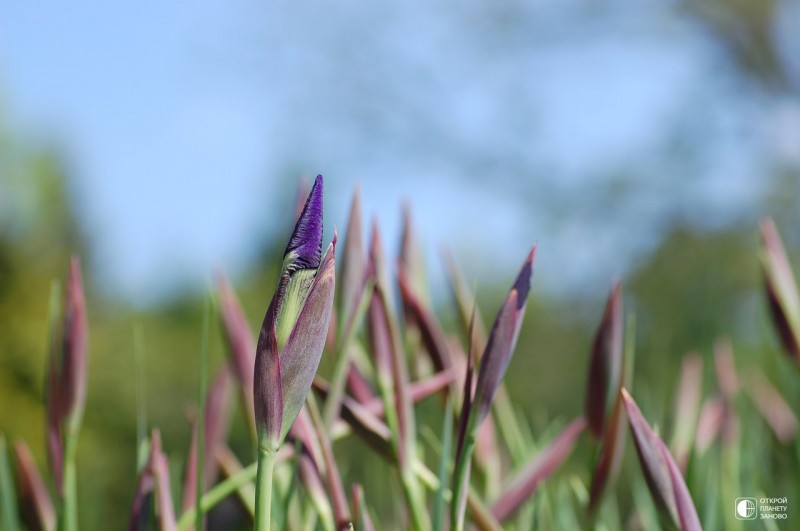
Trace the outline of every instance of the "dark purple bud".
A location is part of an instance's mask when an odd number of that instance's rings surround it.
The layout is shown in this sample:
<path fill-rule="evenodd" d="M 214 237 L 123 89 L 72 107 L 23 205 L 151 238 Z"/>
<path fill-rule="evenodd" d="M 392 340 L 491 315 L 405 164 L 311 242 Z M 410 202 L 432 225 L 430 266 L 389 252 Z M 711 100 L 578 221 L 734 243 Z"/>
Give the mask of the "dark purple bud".
<path fill-rule="evenodd" d="M 284 253 L 285 267 L 290 271 L 301 269 L 315 269 L 319 267 L 322 248 L 323 220 L 323 176 L 318 175 L 310 192 Z"/>
<path fill-rule="evenodd" d="M 602 319 L 595 336 L 591 355 L 585 403 L 585 412 L 590 433 L 596 438 L 600 438 L 604 431 L 607 413 L 614 404 L 621 382 L 620 368 L 622 363 L 623 348 L 622 301 L 620 283 L 616 282 L 608 299 Z"/>
<path fill-rule="evenodd" d="M 534 246 L 529 254 L 522 267 L 520 272 L 498 314 L 489 337 L 487 345 L 480 362 L 474 400 L 475 413 L 476 417 L 474 425 L 476 429 L 489 412 L 492 400 L 497 389 L 500 385 L 513 354 L 524 314 L 527 297 L 529 292 L 532 275 L 532 268 L 536 250 Z"/>
<path fill-rule="evenodd" d="M 693 504 L 678 466 L 660 438 L 651 428 L 627 390 L 623 389 L 622 394 L 625 405 L 631 431 L 642 471 L 654 501 L 662 516 L 668 523 L 679 526 L 683 531 L 701 530 Z"/>

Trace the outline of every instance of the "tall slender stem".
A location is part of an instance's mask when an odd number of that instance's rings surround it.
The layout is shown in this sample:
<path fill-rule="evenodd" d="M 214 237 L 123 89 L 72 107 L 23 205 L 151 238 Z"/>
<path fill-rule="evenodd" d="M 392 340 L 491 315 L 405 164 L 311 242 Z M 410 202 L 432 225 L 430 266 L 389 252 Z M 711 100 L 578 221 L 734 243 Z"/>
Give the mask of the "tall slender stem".
<path fill-rule="evenodd" d="M 61 531 L 78 531 L 77 500 L 76 458 L 77 442 L 77 429 L 69 431 L 66 437 L 63 470 L 63 508 L 64 512 L 60 527 Z"/>
<path fill-rule="evenodd" d="M 273 476 L 276 454 L 267 450 L 259 449 L 256 491 L 255 531 L 270 531 L 271 521 L 272 489 Z"/>
<path fill-rule="evenodd" d="M 195 505 L 201 508 L 201 502 L 204 491 L 204 481 L 205 429 L 206 390 L 207 376 L 208 342 L 211 299 L 206 298 L 203 316 L 203 332 L 201 342 L 199 366 L 198 413 L 196 426 L 197 434 L 196 458 L 195 462 L 196 470 Z M 195 531 L 203 531 L 203 513 L 201 509 L 196 513 L 195 526 Z"/>

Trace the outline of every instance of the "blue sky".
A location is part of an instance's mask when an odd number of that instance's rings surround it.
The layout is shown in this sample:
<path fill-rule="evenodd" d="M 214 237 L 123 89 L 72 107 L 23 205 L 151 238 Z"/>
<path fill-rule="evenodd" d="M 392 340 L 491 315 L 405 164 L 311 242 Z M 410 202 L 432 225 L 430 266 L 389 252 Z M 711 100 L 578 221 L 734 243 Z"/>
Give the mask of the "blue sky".
<path fill-rule="evenodd" d="M 298 175 L 325 174 L 327 229 L 344 223 L 352 189 L 360 182 L 366 216 L 377 215 L 389 239 L 397 235 L 402 200 L 411 204 L 432 264 L 438 263 L 438 248 L 447 241 L 475 275 L 495 270 L 498 262 L 511 271 L 536 240 L 543 283 L 562 289 L 591 282 L 601 292 L 655 243 L 664 226 L 683 216 L 711 224 L 755 218 L 765 161 L 797 154 L 775 153 L 774 123 L 800 124 L 797 100 L 775 101 L 738 77 L 705 31 L 670 4 L 624 2 L 614 6 L 583 2 L 506 3 L 496 7 L 448 2 L 430 6 L 397 2 L 376 6 L 350 1 L 318 4 L 197 1 L 192 3 L 152 2 L 79 3 L 71 2 L 12 2 L 0 8 L 0 97 L 7 128 L 33 142 L 56 145 L 68 161 L 82 216 L 95 245 L 104 286 L 142 303 L 174 284 L 203 283 L 216 265 L 236 274 L 252 259 L 254 239 L 285 229 Z M 674 156 L 674 143 L 702 141 L 704 145 L 685 160 Z M 620 198 L 596 200 L 616 188 Z"/>

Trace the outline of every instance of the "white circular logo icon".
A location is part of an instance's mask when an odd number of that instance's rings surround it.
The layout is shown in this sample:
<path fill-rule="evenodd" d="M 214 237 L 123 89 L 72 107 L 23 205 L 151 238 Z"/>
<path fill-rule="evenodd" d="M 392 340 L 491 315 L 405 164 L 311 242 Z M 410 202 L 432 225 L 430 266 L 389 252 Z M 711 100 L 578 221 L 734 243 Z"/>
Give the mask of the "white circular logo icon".
<path fill-rule="evenodd" d="M 751 519 L 755 514 L 756 510 L 756 506 L 754 500 L 747 498 L 738 500 L 736 507 L 736 512 L 739 517 L 743 519 Z"/>

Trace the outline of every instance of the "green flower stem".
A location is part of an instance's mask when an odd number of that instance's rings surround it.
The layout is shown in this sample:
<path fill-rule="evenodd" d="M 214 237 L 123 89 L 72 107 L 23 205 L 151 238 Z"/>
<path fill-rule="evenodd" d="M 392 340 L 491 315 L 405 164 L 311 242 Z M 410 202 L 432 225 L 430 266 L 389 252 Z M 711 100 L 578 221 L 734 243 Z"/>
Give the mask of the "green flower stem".
<path fill-rule="evenodd" d="M 445 407 L 445 412 L 443 424 L 443 432 L 441 445 L 440 458 L 438 473 L 439 487 L 435 489 L 436 495 L 434 501 L 432 515 L 432 527 L 433 531 L 440 531 L 443 527 L 444 505 L 445 501 L 444 497 L 446 480 L 451 456 L 453 424 L 453 416 L 452 399 L 448 397 Z"/>
<path fill-rule="evenodd" d="M 471 426 L 468 426 L 466 439 L 457 463 L 454 476 L 453 493 L 451 504 L 451 520 L 454 531 L 463 531 L 465 515 L 467 492 L 469 485 L 469 479 L 471 468 L 471 460 L 475 447 L 475 437 L 469 433 Z"/>
<path fill-rule="evenodd" d="M 256 496 L 255 531 L 270 531 L 271 527 L 272 489 L 274 467 L 276 459 L 276 454 L 267 450 L 259 449 L 257 473 Z"/>
<path fill-rule="evenodd" d="M 203 495 L 200 506 L 200 512 L 205 513 L 209 511 L 215 506 L 234 492 L 248 485 L 257 476 L 258 464 L 252 463 L 227 479 L 217 484 Z M 179 531 L 185 531 L 192 525 L 197 511 L 196 507 L 191 507 L 181 516 L 178 522 L 178 527 Z"/>
<path fill-rule="evenodd" d="M 77 421 L 68 432 L 65 442 L 65 448 L 63 468 L 63 514 L 60 523 L 60 531 L 78 531 L 77 498 L 76 460 L 77 446 Z"/>
<path fill-rule="evenodd" d="M 196 428 L 197 432 L 197 439 L 195 466 L 196 470 L 195 504 L 200 506 L 204 488 L 204 480 L 203 475 L 204 471 L 205 435 L 205 421 L 208 347 L 210 312 L 211 300 L 207 297 L 204 306 L 202 335 L 200 353 L 199 368 L 198 411 Z M 195 525 L 196 530 L 203 530 L 203 510 L 196 512 Z"/>
<path fill-rule="evenodd" d="M 423 493 L 417 488 L 416 476 L 412 472 L 402 478 L 403 488 L 407 499 L 414 528 L 423 531 L 430 528 L 430 524 L 426 517 L 426 511 Z"/>
<path fill-rule="evenodd" d="M 248 486 L 257 476 L 258 463 L 254 462 L 215 486 L 206 492 L 201 501 L 201 512 L 206 513 L 231 494 Z M 483 531 L 495 531 L 501 529 L 499 525 L 493 518 L 490 511 L 470 488 L 468 495 L 468 504 L 470 511 L 476 519 L 475 524 Z M 417 460 L 413 463 L 412 468 L 417 477 L 423 485 L 432 491 L 439 490 L 441 483 L 436 475 L 422 461 Z M 193 524 L 197 508 L 191 507 L 182 514 L 178 522 L 178 531 L 186 531 Z M 332 529 L 332 515 L 327 511 L 319 514 L 324 530 Z M 291 457 L 292 448 L 284 448 L 277 456 L 277 461 L 282 461 Z M 446 502 L 452 501 L 452 491 L 446 487 L 443 492 L 443 497 Z M 313 509 L 308 508 L 306 515 L 306 526 L 316 521 L 316 516 L 309 517 L 309 511 L 316 513 Z"/>
<path fill-rule="evenodd" d="M 3 528 L 9 531 L 18 531 L 19 527 L 18 521 L 16 492 L 12 477 L 10 464 L 8 458 L 5 436 L 0 432 L 0 508 L 2 511 L 3 520 L 2 518 Z"/>

